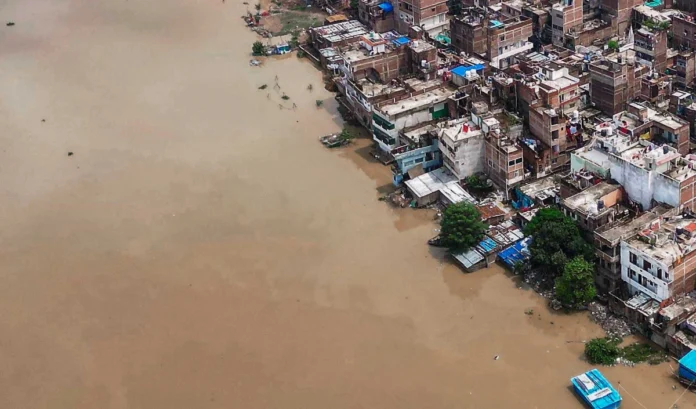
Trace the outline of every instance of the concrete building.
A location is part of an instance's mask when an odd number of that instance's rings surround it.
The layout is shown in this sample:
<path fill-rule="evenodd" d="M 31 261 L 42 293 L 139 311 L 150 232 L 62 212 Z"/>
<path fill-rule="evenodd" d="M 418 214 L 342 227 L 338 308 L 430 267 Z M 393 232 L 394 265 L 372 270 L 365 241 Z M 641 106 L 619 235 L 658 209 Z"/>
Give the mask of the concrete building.
<path fill-rule="evenodd" d="M 635 61 L 641 64 L 645 65 L 659 73 L 663 73 L 667 67 L 667 31 L 655 29 L 651 30 L 646 27 L 642 27 L 634 32 L 634 39 Z"/>
<path fill-rule="evenodd" d="M 379 33 L 384 33 L 395 29 L 394 9 L 391 3 L 383 0 L 360 0 L 358 7 L 358 11 L 359 21 L 368 27 L 372 31 Z"/>
<path fill-rule="evenodd" d="M 467 118 L 447 122 L 441 125 L 438 131 L 439 137 L 439 147 L 442 154 L 444 166 L 457 177 L 460 181 L 474 174 L 485 171 L 484 163 L 485 151 L 485 139 L 482 130 Z"/>
<path fill-rule="evenodd" d="M 394 161 L 392 166 L 393 180 L 393 184 L 398 186 L 404 181 L 439 168 L 442 164 L 441 153 L 438 144 L 437 132 L 438 128 L 435 124 L 427 124 L 410 129 L 402 131 L 399 138 L 400 145 L 395 148 L 391 151 Z"/>
<path fill-rule="evenodd" d="M 660 223 L 660 218 L 670 210 L 662 205 L 650 211 L 645 213 L 637 217 L 627 217 L 601 227 L 594 232 L 594 237 L 595 253 L 597 257 L 597 266 L 595 278 L 595 282 L 599 291 L 603 293 L 607 293 L 615 291 L 621 281 L 621 241 L 629 240 L 645 229 L 649 229 L 651 225 Z"/>
<path fill-rule="evenodd" d="M 674 82 L 683 87 L 691 86 L 696 76 L 696 53 L 685 51 L 675 55 L 673 69 L 675 72 Z"/>
<path fill-rule="evenodd" d="M 505 69 L 514 64 L 516 56 L 525 54 L 533 49 L 533 44 L 528 40 L 532 35 L 532 22 L 528 17 L 522 16 L 518 16 L 499 20 L 489 20 L 488 25 L 486 58 L 490 61 L 490 66 L 500 69 Z"/>
<path fill-rule="evenodd" d="M 693 219 L 679 219 L 652 226 L 642 231 L 635 237 L 621 242 L 621 279 L 628 284 L 628 290 L 631 295 L 642 293 L 660 302 L 693 290 L 696 283 L 696 230 L 696 224 Z"/>
<path fill-rule="evenodd" d="M 582 23 L 581 25 L 571 29 L 564 34 L 563 46 L 573 49 L 580 46 L 588 47 L 594 44 L 605 42 L 610 38 L 616 34 L 616 20 L 611 20 L 609 21 L 596 18 Z"/>
<path fill-rule="evenodd" d="M 596 61 L 591 63 L 589 67 L 590 75 L 590 91 L 592 96 L 592 100 L 598 109 L 608 115 L 612 116 L 626 109 L 626 104 L 640 93 L 640 83 L 639 78 L 645 72 L 646 68 L 636 68 L 631 64 L 627 63 L 621 55 L 615 56 L 614 57 Z"/>
<path fill-rule="evenodd" d="M 601 0 L 600 3 L 601 10 L 611 16 L 617 21 L 617 34 L 624 35 L 628 29 L 631 19 L 632 9 L 635 7 L 643 4 L 645 0 Z"/>
<path fill-rule="evenodd" d="M 449 116 L 447 104 L 449 97 L 453 95 L 454 91 L 442 87 L 439 81 L 434 80 L 421 84 L 422 91 L 415 95 L 396 101 L 386 101 L 373 106 L 372 128 L 374 140 L 383 152 L 389 153 L 399 145 L 399 133 L 404 129 L 434 120 L 445 118 Z"/>
<path fill-rule="evenodd" d="M 623 197 L 623 190 L 621 186 L 617 184 L 610 184 L 606 182 L 601 182 L 561 201 L 561 206 L 565 214 L 577 222 L 578 226 L 587 231 L 593 232 L 597 229 L 616 220 L 619 215 L 625 213 L 625 209 L 620 204 Z"/>
<path fill-rule="evenodd" d="M 407 34 L 410 27 L 415 26 L 420 27 L 433 37 L 447 28 L 449 24 L 447 17 L 448 8 L 447 4 L 447 0 L 394 0 L 394 10 L 397 30 L 403 34 Z"/>
<path fill-rule="evenodd" d="M 694 210 L 694 200 L 696 192 L 696 171 L 692 170 L 694 159 L 691 155 L 684 158 L 673 148 L 666 145 L 657 147 L 646 141 L 641 141 L 638 145 L 622 152 L 618 155 L 609 155 L 611 177 L 623 186 L 630 202 L 634 203 L 644 210 L 648 210 L 661 203 L 674 207 L 679 211 L 686 209 Z"/>
<path fill-rule="evenodd" d="M 555 46 L 564 46 L 565 42 L 565 34 L 573 30 L 578 30 L 583 24 L 583 2 L 580 0 L 561 0 L 560 2 L 553 5 L 550 10 L 552 27 L 552 41 Z"/>
<path fill-rule="evenodd" d="M 679 48 L 679 51 L 696 51 L 696 22 L 692 16 L 676 14 L 672 16 L 672 24 L 671 31 L 673 34 L 673 42 L 674 46 Z"/>
<path fill-rule="evenodd" d="M 368 33 L 367 29 L 363 24 L 356 20 L 341 22 L 325 26 L 308 29 L 310 42 L 316 50 L 321 50 L 327 48 L 333 48 L 347 45 L 358 42 L 364 35 Z"/>
<path fill-rule="evenodd" d="M 522 148 L 511 138 L 500 129 L 498 122 L 495 118 L 489 118 L 484 121 L 484 128 L 488 127 L 493 129 L 486 134 L 486 172 L 490 179 L 505 192 L 506 198 L 510 190 L 525 179 L 525 173 Z"/>
<path fill-rule="evenodd" d="M 455 17 L 450 20 L 450 32 L 451 44 L 458 53 L 465 53 L 469 55 L 476 54 L 474 55 L 485 56 L 487 44 L 487 29 L 485 26 L 485 17 L 476 13 Z"/>

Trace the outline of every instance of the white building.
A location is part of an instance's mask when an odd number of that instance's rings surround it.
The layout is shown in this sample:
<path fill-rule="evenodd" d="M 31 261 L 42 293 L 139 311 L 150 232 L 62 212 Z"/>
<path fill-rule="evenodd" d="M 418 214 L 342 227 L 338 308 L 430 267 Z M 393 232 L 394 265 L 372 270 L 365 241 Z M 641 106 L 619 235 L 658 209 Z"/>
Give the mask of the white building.
<path fill-rule="evenodd" d="M 398 145 L 399 131 L 436 119 L 448 117 L 447 99 L 455 93 L 445 88 L 437 88 L 430 91 L 397 101 L 373 107 L 373 119 L 372 123 L 373 139 L 383 151 L 389 152 Z"/>
<path fill-rule="evenodd" d="M 484 171 L 485 142 L 485 138 L 481 129 L 466 119 L 458 119 L 460 120 L 450 121 L 443 125 L 439 131 L 439 148 L 442 153 L 444 166 L 451 172 L 461 180 L 475 173 Z"/>

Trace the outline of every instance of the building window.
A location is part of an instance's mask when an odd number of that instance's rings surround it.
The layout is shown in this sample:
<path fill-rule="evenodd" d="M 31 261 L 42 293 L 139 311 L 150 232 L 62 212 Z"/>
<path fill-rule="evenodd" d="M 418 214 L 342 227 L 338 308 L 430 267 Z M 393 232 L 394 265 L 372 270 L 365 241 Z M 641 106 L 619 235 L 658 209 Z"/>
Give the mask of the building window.
<path fill-rule="evenodd" d="M 552 164 L 556 164 L 557 162 L 557 158 L 553 158 L 551 161 Z"/>
<path fill-rule="evenodd" d="M 647 271 L 651 269 L 652 266 L 650 262 L 645 260 L 643 262 L 643 269 Z"/>
<path fill-rule="evenodd" d="M 523 159 L 521 158 L 517 158 L 515 162 L 516 163 L 518 164 L 522 162 Z"/>
<path fill-rule="evenodd" d="M 665 279 L 665 280 L 669 280 L 669 275 L 666 271 L 664 275 Z"/>
<path fill-rule="evenodd" d="M 629 260 L 632 264 L 637 265 L 637 257 L 634 253 L 630 252 L 629 255 Z"/>
<path fill-rule="evenodd" d="M 413 161 L 417 164 L 422 163 L 424 160 L 424 158 L 420 157 L 422 158 L 417 158 Z"/>
<path fill-rule="evenodd" d="M 661 268 L 657 268 L 657 277 L 658 279 L 662 279 L 662 272 Z"/>
<path fill-rule="evenodd" d="M 514 166 L 515 162 L 513 159 L 512 161 L 510 161 L 508 162 L 508 166 L 510 167 Z"/>

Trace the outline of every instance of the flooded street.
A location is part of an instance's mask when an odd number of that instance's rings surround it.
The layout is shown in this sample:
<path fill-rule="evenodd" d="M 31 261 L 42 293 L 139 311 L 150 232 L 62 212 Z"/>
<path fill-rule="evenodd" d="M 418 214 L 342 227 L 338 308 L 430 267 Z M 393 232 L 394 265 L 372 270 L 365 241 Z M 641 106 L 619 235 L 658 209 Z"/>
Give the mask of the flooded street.
<path fill-rule="evenodd" d="M 436 228 L 428 211 L 394 210 L 376 199 L 390 186 L 391 170 L 369 159 L 369 141 L 361 140 L 345 149 L 329 151 L 316 138 L 341 128 L 333 95 L 323 90 L 320 71 L 293 55 L 249 67 L 251 43 L 256 39 L 240 18 L 247 6 L 234 0 L 0 0 L 0 200 L 0 408 L 103 409 L 314 408 L 582 408 L 569 387 L 569 378 L 591 368 L 581 359 L 584 341 L 602 333 L 585 315 L 553 315 L 537 295 L 521 289 L 499 266 L 466 275 L 424 244 Z M 625 408 L 669 408 L 683 391 L 669 375 L 670 365 L 601 369 L 623 396 Z M 679 408 L 696 407 L 696 399 L 688 392 L 679 402 Z"/>

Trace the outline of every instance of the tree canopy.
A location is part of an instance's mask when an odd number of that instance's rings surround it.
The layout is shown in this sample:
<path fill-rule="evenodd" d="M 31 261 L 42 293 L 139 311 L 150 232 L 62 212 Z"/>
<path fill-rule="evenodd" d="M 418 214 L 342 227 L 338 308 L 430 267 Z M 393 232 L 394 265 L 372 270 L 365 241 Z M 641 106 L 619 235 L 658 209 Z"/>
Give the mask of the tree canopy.
<path fill-rule="evenodd" d="M 452 252 L 464 251 L 479 243 L 483 236 L 486 229 L 486 224 L 481 221 L 480 213 L 473 205 L 463 202 L 448 206 L 444 212 L 441 222 L 441 230 L 440 235 L 441 243 Z"/>
<path fill-rule="evenodd" d="M 594 284 L 594 270 L 593 266 L 581 257 L 575 257 L 565 265 L 563 275 L 555 280 L 555 290 L 556 298 L 564 305 L 574 308 L 578 308 L 583 306 L 590 302 L 596 295 L 596 290 Z"/>
<path fill-rule="evenodd" d="M 551 278 L 559 277 L 568 261 L 580 255 L 590 262 L 594 257 L 593 249 L 583 238 L 575 222 L 566 216 L 559 210 L 555 208 L 546 208 L 540 210 L 525 228 L 524 234 L 532 237 L 529 249 L 531 255 L 530 259 L 532 266 Z"/>

